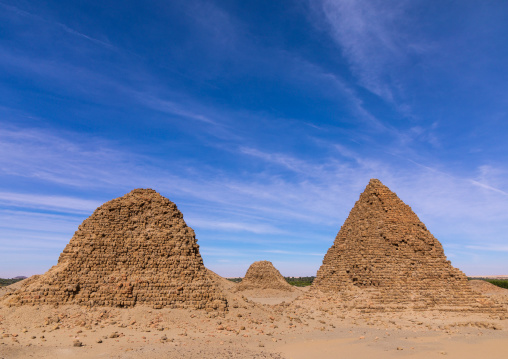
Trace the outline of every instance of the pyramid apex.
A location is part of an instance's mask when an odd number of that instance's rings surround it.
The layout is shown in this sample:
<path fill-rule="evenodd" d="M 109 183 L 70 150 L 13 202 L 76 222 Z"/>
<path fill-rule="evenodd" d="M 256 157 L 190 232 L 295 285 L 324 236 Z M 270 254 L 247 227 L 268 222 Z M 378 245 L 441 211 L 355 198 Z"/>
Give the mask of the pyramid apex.
<path fill-rule="evenodd" d="M 378 193 L 381 192 L 385 192 L 387 189 L 389 193 L 390 192 L 392 191 L 386 186 L 378 179 L 374 178 L 370 179 L 362 194 L 362 196 L 369 193 L 374 192 Z"/>
<path fill-rule="evenodd" d="M 136 188 L 129 192 L 131 194 L 153 194 L 158 193 L 154 190 L 149 188 Z"/>
<path fill-rule="evenodd" d="M 383 184 L 379 179 L 373 178 L 371 180 L 370 178 L 369 185 L 383 185 Z"/>

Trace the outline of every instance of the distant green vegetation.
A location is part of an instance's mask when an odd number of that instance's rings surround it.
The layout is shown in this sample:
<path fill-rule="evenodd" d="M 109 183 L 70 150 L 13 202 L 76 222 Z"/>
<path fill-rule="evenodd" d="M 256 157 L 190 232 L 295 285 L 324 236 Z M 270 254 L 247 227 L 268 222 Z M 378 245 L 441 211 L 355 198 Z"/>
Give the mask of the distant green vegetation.
<path fill-rule="evenodd" d="M 478 280 L 483 280 L 502 288 L 508 289 L 508 279 L 494 279 L 486 278 L 472 277 L 474 278 L 468 277 L 469 280 L 477 279 Z"/>
<path fill-rule="evenodd" d="M 226 278 L 229 280 L 233 282 L 238 283 L 242 281 L 242 278 L 238 277 L 239 278 Z"/>
<path fill-rule="evenodd" d="M 0 278 L 0 287 L 5 286 L 7 286 L 15 283 L 24 279 L 25 278 L 18 278 L 8 279 Z"/>
<path fill-rule="evenodd" d="M 290 284 L 294 286 L 301 287 L 310 286 L 313 282 L 315 278 L 315 276 L 310 276 L 312 277 L 285 277 L 285 280 Z"/>

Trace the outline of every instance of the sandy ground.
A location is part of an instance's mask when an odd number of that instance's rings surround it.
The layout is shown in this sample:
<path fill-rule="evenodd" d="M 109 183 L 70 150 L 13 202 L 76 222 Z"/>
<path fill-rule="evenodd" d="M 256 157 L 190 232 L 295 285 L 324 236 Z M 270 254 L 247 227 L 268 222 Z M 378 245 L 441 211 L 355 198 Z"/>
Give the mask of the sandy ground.
<path fill-rule="evenodd" d="M 508 358 L 508 337 L 504 336 L 486 334 L 482 332 L 475 333 L 465 332 L 449 335 L 441 333 L 415 333 L 411 331 L 403 331 L 397 332 L 389 331 L 377 334 L 384 336 L 373 336 L 377 333 L 365 331 L 365 339 L 360 340 L 356 337 L 344 335 L 337 338 L 337 333 L 333 333 L 335 338 L 312 339 L 283 345 L 278 348 L 285 357 L 290 359 L 309 358 L 320 358 L 324 359 L 335 358 L 418 358 Z M 360 333 L 362 328 L 357 328 Z"/>
<path fill-rule="evenodd" d="M 285 303 L 290 303 L 301 295 L 309 290 L 309 287 L 299 288 L 295 287 L 295 291 L 292 292 L 276 290 L 246 290 L 239 293 L 246 297 L 250 300 L 256 303 L 260 304 L 273 305 Z"/>
<path fill-rule="evenodd" d="M 5 294 L 10 293 L 19 289 L 23 284 L 26 280 L 27 279 L 20 281 L 15 283 L 8 286 L 0 287 L 0 297 L 4 296 Z"/>
<path fill-rule="evenodd" d="M 230 294 L 230 308 L 226 314 L 192 310 L 155 309 L 139 306 L 129 309 L 107 308 L 89 308 L 74 306 L 46 307 L 9 307 L 0 301 L 0 358 L 243 358 L 392 358 L 397 357 L 420 358 L 508 358 L 508 322 L 506 313 L 486 314 L 428 312 L 393 312 L 363 313 L 349 309 L 335 299 L 301 289 L 295 294 L 264 292 Z"/>

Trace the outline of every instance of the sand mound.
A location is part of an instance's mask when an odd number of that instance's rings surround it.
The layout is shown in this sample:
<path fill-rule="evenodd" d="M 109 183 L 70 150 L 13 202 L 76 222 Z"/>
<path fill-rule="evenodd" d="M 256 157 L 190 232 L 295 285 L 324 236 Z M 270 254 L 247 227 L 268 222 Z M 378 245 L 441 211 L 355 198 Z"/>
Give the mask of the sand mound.
<path fill-rule="evenodd" d="M 486 296 L 498 303 L 505 306 L 506 309 L 508 309 L 508 289 L 502 288 L 483 280 L 470 280 L 469 284 L 473 291 L 484 296 Z"/>
<path fill-rule="evenodd" d="M 234 290 L 237 284 L 221 276 L 214 272 L 209 269 L 207 269 L 208 275 L 211 280 L 224 291 L 229 291 Z"/>
<path fill-rule="evenodd" d="M 129 307 L 138 304 L 150 305 L 154 307 L 214 309 L 225 310 L 228 304 L 220 288 L 209 277 L 200 255 L 194 231 L 186 225 L 182 214 L 172 202 L 151 189 L 135 189 L 124 196 L 110 201 L 96 209 L 94 213 L 82 223 L 60 256 L 58 264 L 35 280 L 25 284 L 17 291 L 4 297 L 9 305 L 38 304 L 75 304 L 91 306 L 106 306 Z"/>
<path fill-rule="evenodd" d="M 287 282 L 277 269 L 276 269 L 270 261 L 257 261 L 251 265 L 242 281 L 237 286 L 238 291 L 249 290 L 260 290 L 258 289 L 266 290 L 289 291 L 293 291 L 296 289 Z"/>
<path fill-rule="evenodd" d="M 10 293 L 14 292 L 18 290 L 23 286 L 36 279 L 40 276 L 39 275 L 35 275 L 17 282 L 7 286 L 1 287 L 0 288 L 0 297 L 1 297 L 9 293 Z"/>
<path fill-rule="evenodd" d="M 479 293 L 486 294 L 501 294 L 508 295 L 508 289 L 502 288 L 486 281 L 482 280 L 471 280 L 470 279 L 469 284 L 474 291 Z"/>
<path fill-rule="evenodd" d="M 491 308 L 491 304 L 476 300 L 478 296 L 470 289 L 466 276 L 459 270 L 451 266 L 445 255 L 441 244 L 427 229 L 414 212 L 391 191 L 378 180 L 373 179 L 369 183 L 352 210 L 337 236 L 334 243 L 325 256 L 321 267 L 313 284 L 313 288 L 326 292 L 352 291 L 355 287 L 368 294 L 370 299 L 364 302 L 365 308 L 390 309 L 428 309 L 435 308 L 451 310 L 467 309 L 474 310 Z"/>

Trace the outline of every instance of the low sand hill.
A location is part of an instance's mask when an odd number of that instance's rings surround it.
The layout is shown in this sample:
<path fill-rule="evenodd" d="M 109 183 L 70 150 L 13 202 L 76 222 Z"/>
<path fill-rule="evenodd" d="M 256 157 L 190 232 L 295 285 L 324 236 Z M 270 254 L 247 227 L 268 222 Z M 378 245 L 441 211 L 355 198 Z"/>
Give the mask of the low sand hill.
<path fill-rule="evenodd" d="M 486 281 L 482 280 L 471 280 L 470 279 L 469 284 L 474 291 L 484 294 L 503 294 L 508 295 L 508 289 L 502 288 Z"/>
<path fill-rule="evenodd" d="M 244 290 L 267 289 L 286 291 L 293 291 L 296 289 L 289 284 L 271 262 L 267 261 L 257 261 L 252 264 L 247 271 L 245 276 L 237 286 L 237 290 L 241 291 Z"/>
<path fill-rule="evenodd" d="M 227 310 L 227 302 L 220 288 L 209 277 L 200 255 L 194 231 L 186 225 L 182 214 L 175 204 L 151 189 L 136 189 L 122 197 L 109 201 L 95 210 L 93 214 L 82 223 L 60 256 L 58 264 L 36 279 L 26 283 L 18 290 L 5 296 L 4 300 L 10 305 L 65 304 L 76 304 L 88 306 L 105 306 L 130 307 L 139 304 L 152 306 L 156 308 L 191 308 L 213 310 Z"/>
<path fill-rule="evenodd" d="M 470 280 L 469 284 L 473 291 L 482 295 L 488 297 L 492 299 L 498 303 L 504 305 L 508 310 L 508 289 L 502 288 L 483 280 Z"/>
<path fill-rule="evenodd" d="M 342 292 L 364 297 L 358 302 L 357 307 L 382 310 L 389 309 L 396 310 L 410 308 L 418 310 L 437 308 L 444 310 L 495 310 L 497 307 L 471 290 L 466 275 L 452 266 L 445 256 L 442 245 L 428 230 L 409 206 L 402 202 L 398 196 L 376 179 L 372 179 L 359 198 L 339 232 L 332 247 L 327 252 L 312 287 L 325 292 L 338 293 Z"/>
<path fill-rule="evenodd" d="M 221 276 L 209 269 L 207 269 L 209 278 L 218 286 L 224 291 L 227 292 L 229 291 L 233 291 L 237 285 L 236 283 L 229 280 Z"/>
<path fill-rule="evenodd" d="M 40 276 L 39 275 L 35 275 L 17 282 L 7 286 L 1 287 L 0 288 L 0 297 L 1 297 L 9 293 L 12 293 L 18 290 L 23 286 L 36 279 Z"/>

